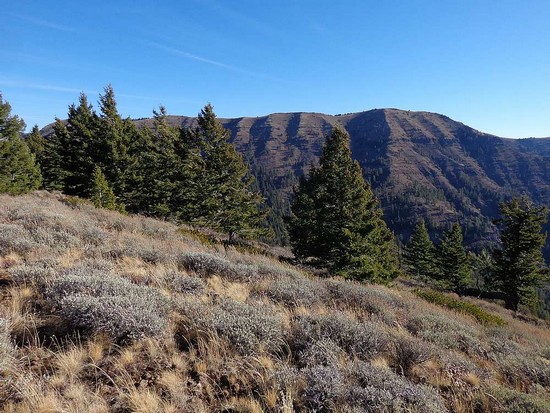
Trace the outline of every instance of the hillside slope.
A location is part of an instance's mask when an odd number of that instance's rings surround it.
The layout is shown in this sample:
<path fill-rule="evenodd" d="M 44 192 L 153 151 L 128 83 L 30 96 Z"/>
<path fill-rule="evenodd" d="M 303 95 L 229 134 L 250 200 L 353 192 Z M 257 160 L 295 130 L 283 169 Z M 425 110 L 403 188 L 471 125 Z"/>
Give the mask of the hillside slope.
<path fill-rule="evenodd" d="M 495 304 L 471 300 L 468 308 L 476 309 L 476 318 L 431 304 L 418 298 L 405 280 L 390 288 L 316 277 L 257 252 L 224 248 L 201 233 L 159 221 L 97 209 L 80 200 L 42 192 L 20 197 L 0 196 L 0 411 L 5 412 L 342 412 L 550 412 L 550 333 L 546 325 L 527 324 Z"/>

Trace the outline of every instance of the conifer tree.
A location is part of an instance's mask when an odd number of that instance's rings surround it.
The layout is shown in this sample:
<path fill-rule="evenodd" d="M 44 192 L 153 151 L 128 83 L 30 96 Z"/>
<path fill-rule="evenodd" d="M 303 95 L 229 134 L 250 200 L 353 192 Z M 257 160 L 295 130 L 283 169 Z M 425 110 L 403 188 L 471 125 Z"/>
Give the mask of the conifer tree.
<path fill-rule="evenodd" d="M 229 142 L 229 131 L 225 130 L 217 119 L 212 107 L 209 103 L 201 111 L 197 120 L 199 126 L 189 131 L 184 131 L 178 150 L 181 154 L 182 166 L 191 177 L 185 184 L 184 191 L 188 191 L 192 198 L 192 203 L 187 202 L 185 207 L 178 216 L 185 221 L 211 227 L 226 232 L 231 240 L 237 235 L 244 236 L 253 236 L 260 233 L 265 214 L 262 209 L 263 199 L 260 194 L 250 189 L 253 178 L 243 158 Z M 179 192 L 183 196 L 189 200 L 189 196 Z"/>
<path fill-rule="evenodd" d="M 40 164 L 40 159 L 44 150 L 44 146 L 45 144 L 44 139 L 41 135 L 38 125 L 35 124 L 26 140 L 27 145 L 32 154 L 34 155 L 37 163 Z"/>
<path fill-rule="evenodd" d="M 138 131 L 137 139 L 133 140 L 130 149 L 132 162 L 128 179 L 128 192 L 125 197 L 130 208 L 134 211 L 153 216 L 166 217 L 173 215 L 172 207 L 178 207 L 172 204 L 178 175 L 175 151 L 174 147 L 180 133 L 178 129 L 168 124 L 166 109 L 162 105 L 158 111 L 153 111 L 154 117 L 152 129 L 147 126 Z"/>
<path fill-rule="evenodd" d="M 94 143 L 95 163 L 101 167 L 116 194 L 121 195 L 125 193 L 127 189 L 126 181 L 132 160 L 128 151 L 131 145 L 133 139 L 137 139 L 137 129 L 130 119 L 123 120 L 118 112 L 114 91 L 111 85 L 107 85 L 104 90 L 104 94 L 100 96 L 99 101 L 100 111 L 98 131 Z"/>
<path fill-rule="evenodd" d="M 535 295 L 535 288 L 541 285 L 546 280 L 545 267 L 542 251 L 546 238 L 546 233 L 540 232 L 548 217 L 548 209 L 544 207 L 537 207 L 525 195 L 520 198 L 515 198 L 508 202 L 499 204 L 501 217 L 497 222 L 501 230 L 500 236 L 502 247 L 494 252 L 495 262 L 495 283 L 507 297 L 506 304 L 507 308 L 517 311 L 520 303 L 525 303 Z"/>
<path fill-rule="evenodd" d="M 340 129 L 334 129 L 332 133 L 326 140 L 320 159 L 319 166 L 312 168 L 307 178 L 302 177 L 295 191 L 289 228 L 289 235 L 293 251 L 298 258 L 313 258 L 313 264 L 350 277 L 378 282 L 386 282 L 397 275 L 397 257 L 395 240 L 382 218 L 382 213 L 377 200 L 363 178 L 359 164 L 351 158 L 348 135 Z"/>
<path fill-rule="evenodd" d="M 413 276 L 421 279 L 434 278 L 436 274 L 435 248 L 433 243 L 430 238 L 424 221 L 419 221 L 416 226 L 414 231 L 409 241 L 404 248 L 403 257 L 404 261 L 409 273 Z"/>
<path fill-rule="evenodd" d="M 441 242 L 437 249 L 438 273 L 440 279 L 445 286 L 454 290 L 458 291 L 470 285 L 472 281 L 472 271 L 470 263 L 463 244 L 463 238 L 461 226 L 455 223 L 448 231 L 444 232 Z"/>
<path fill-rule="evenodd" d="M 100 167 L 96 166 L 94 169 L 92 182 L 93 184 L 91 195 L 91 200 L 94 205 L 98 208 L 103 208 L 112 210 L 116 210 L 123 212 L 122 206 L 117 203 L 115 195 L 110 186 L 107 180 Z"/>
<path fill-rule="evenodd" d="M 68 147 L 70 138 L 69 133 L 65 124 L 62 120 L 56 118 L 53 128 L 54 132 L 44 141 L 44 149 L 42 153 L 40 166 L 42 171 L 43 179 L 43 187 L 47 190 L 64 190 L 65 186 L 65 180 L 70 173 L 65 167 L 65 158 L 69 156 L 66 152 L 66 148 Z"/>
<path fill-rule="evenodd" d="M 3 101 L 2 95 L 0 95 L 0 193 L 21 194 L 38 188 L 42 180 L 39 167 L 35 164 L 35 158 L 24 141 L 20 138 L 25 126 L 24 122 L 16 116 L 11 116 L 11 107 L 8 102 Z"/>
<path fill-rule="evenodd" d="M 93 187 L 92 177 L 95 169 L 95 164 L 99 162 L 97 155 L 94 150 L 94 140 L 98 138 L 98 118 L 92 107 L 88 102 L 87 97 L 83 92 L 79 97 L 79 102 L 78 106 L 73 104 L 69 106 L 68 114 L 68 118 L 66 123 L 67 133 L 65 137 L 66 141 L 61 149 L 63 156 L 63 168 L 66 172 L 63 191 L 68 194 L 84 197 L 89 197 Z"/>

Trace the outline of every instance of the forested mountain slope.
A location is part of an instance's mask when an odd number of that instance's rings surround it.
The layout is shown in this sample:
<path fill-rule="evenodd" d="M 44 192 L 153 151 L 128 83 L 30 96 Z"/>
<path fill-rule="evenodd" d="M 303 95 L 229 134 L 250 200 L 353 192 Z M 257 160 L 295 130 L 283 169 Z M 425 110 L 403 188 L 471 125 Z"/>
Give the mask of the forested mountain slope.
<path fill-rule="evenodd" d="M 365 178 L 370 181 L 381 200 L 389 226 L 404 240 L 408 237 L 416 221 L 423 217 L 433 233 L 439 234 L 441 230 L 459 220 L 465 227 L 465 237 L 468 244 L 495 240 L 494 228 L 490 221 L 498 215 L 498 202 L 515 194 L 525 193 L 537 203 L 550 205 L 550 138 L 517 140 L 502 138 L 481 132 L 440 114 L 389 109 L 375 109 L 370 111 L 334 116 L 315 113 L 280 113 L 254 118 L 220 119 L 223 125 L 231 131 L 234 144 L 251 162 L 263 192 L 275 207 L 278 218 L 288 212 L 288 198 L 297 179 L 316 162 L 325 138 L 335 126 L 343 126 L 351 136 L 352 155 L 362 166 Z M 192 126 L 196 118 L 172 116 L 169 121 L 175 125 Z M 146 118 L 137 124 L 149 123 Z"/>

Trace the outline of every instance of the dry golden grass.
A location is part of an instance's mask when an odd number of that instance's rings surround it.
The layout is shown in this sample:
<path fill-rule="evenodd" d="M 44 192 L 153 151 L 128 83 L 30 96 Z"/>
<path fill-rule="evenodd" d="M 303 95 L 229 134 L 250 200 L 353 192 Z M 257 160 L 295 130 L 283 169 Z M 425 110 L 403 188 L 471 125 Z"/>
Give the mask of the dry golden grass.
<path fill-rule="evenodd" d="M 72 383 L 77 377 L 83 368 L 87 357 L 87 351 L 81 347 L 76 345 L 69 348 L 69 349 L 55 354 L 55 362 L 56 374 L 64 380 Z"/>
<path fill-rule="evenodd" d="M 232 282 L 225 280 L 218 276 L 213 276 L 208 278 L 207 283 L 208 288 L 216 294 L 226 297 L 239 302 L 245 303 L 250 294 L 250 289 L 248 285 L 243 283 Z"/>

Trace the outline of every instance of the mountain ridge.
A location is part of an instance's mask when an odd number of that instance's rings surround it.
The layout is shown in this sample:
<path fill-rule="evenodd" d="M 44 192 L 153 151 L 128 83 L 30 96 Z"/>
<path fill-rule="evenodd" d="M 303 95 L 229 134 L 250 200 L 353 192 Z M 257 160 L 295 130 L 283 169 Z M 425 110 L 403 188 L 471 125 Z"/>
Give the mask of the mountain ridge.
<path fill-rule="evenodd" d="M 289 201 L 293 185 L 317 163 L 325 137 L 336 127 L 341 127 L 349 133 L 352 155 L 362 167 L 365 178 L 371 183 L 383 206 L 386 220 L 402 241 L 406 241 L 418 218 L 426 220 L 432 234 L 437 237 L 450 223 L 460 221 L 464 228 L 466 241 L 471 245 L 495 242 L 497 238 L 492 220 L 498 216 L 498 205 L 500 201 L 525 193 L 539 204 L 550 205 L 550 138 L 530 138 L 522 139 L 504 138 L 474 129 L 445 115 L 424 111 L 419 112 L 388 108 L 334 115 L 311 112 L 277 113 L 256 117 L 218 118 L 223 126 L 231 132 L 231 141 L 250 163 L 260 188 L 270 204 L 277 209 L 275 219 L 282 221 L 282 217 L 289 212 Z M 196 121 L 195 117 L 168 115 L 168 122 L 174 126 L 193 127 Z M 151 125 L 152 119 L 147 118 L 134 121 L 138 126 Z M 546 256 L 550 259 L 550 249 L 546 248 Z"/>

